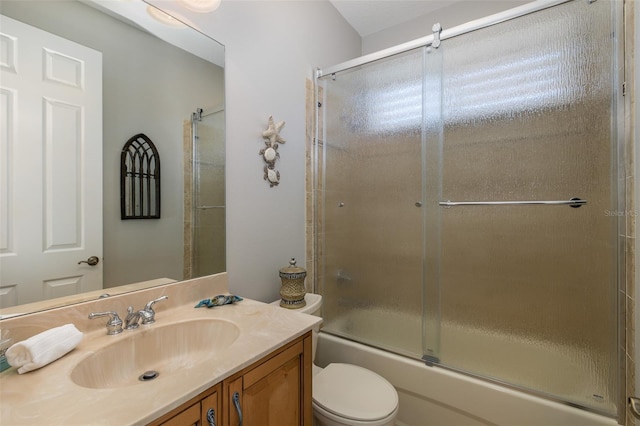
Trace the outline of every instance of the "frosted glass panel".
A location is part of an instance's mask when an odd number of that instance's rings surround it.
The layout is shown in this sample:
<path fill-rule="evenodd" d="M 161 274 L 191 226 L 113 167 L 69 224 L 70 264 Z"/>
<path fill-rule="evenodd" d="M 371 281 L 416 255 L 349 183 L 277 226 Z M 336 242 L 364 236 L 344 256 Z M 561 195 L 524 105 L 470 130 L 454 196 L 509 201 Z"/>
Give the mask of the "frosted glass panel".
<path fill-rule="evenodd" d="M 576 1 L 444 41 L 443 90 L 444 129 L 442 199 L 456 201 L 564 200 L 576 197 L 588 200 L 588 205 L 576 209 L 566 206 L 478 206 L 442 208 L 441 316 L 441 360 L 443 364 L 534 390 L 609 414 L 615 414 L 617 365 L 616 336 L 616 219 L 604 213 L 616 209 L 613 131 L 614 75 L 611 3 Z"/>
<path fill-rule="evenodd" d="M 319 198 L 318 280 L 324 299 L 324 330 L 347 338 L 496 381 L 613 416 L 617 414 L 618 393 L 617 320 L 618 217 L 617 122 L 619 98 L 616 64 L 616 1 L 573 1 L 443 41 L 438 49 L 422 48 L 319 79 Z M 577 197 L 588 202 L 579 208 L 559 205 L 439 206 L 441 201 L 473 202 L 558 201 Z"/>
<path fill-rule="evenodd" d="M 194 215 L 193 276 L 202 276 L 226 271 L 225 192 L 225 145 L 224 125 L 225 115 L 224 110 L 202 116 L 202 121 L 196 121 L 197 129 L 197 137 L 194 146 L 195 153 L 194 164 L 194 204 L 195 208 Z"/>
<path fill-rule="evenodd" d="M 424 50 L 420 49 L 360 68 L 326 77 L 321 81 L 323 96 L 321 112 L 325 123 L 322 149 L 324 153 L 322 241 L 322 250 L 325 255 L 320 261 L 321 288 L 324 298 L 324 329 L 363 342 L 418 357 L 422 356 L 422 230 L 423 210 L 415 205 L 422 201 L 422 172 L 423 72 Z"/>

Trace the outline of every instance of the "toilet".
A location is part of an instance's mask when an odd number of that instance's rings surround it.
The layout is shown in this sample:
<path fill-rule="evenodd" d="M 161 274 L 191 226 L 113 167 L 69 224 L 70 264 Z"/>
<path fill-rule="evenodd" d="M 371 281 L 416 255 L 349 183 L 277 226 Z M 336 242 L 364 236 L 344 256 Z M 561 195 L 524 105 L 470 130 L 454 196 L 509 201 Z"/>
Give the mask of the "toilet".
<path fill-rule="evenodd" d="M 394 387 L 383 377 L 367 369 L 352 364 L 332 363 L 322 368 L 315 365 L 315 357 L 317 346 L 317 334 L 319 330 L 313 330 L 312 350 L 314 363 L 313 368 L 313 387 L 312 391 L 314 426 L 393 426 L 398 412 L 398 395 Z M 307 293 L 305 297 L 306 306 L 293 311 L 319 316 L 322 303 L 322 295 Z M 280 299 L 271 303 L 279 305 Z"/>

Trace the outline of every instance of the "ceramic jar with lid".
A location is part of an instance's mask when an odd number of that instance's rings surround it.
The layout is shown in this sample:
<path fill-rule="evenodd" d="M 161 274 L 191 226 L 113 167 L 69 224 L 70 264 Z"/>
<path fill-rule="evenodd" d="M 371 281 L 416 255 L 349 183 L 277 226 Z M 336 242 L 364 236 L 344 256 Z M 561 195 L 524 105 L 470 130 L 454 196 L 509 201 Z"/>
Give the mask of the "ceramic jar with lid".
<path fill-rule="evenodd" d="M 281 281 L 281 286 L 280 293 L 281 299 L 280 306 L 285 308 L 294 309 L 301 308 L 306 305 L 305 298 L 306 291 L 305 289 L 304 282 L 306 275 L 306 271 L 303 267 L 296 266 L 296 261 L 294 257 L 289 262 L 289 266 L 280 269 L 279 274 Z"/>

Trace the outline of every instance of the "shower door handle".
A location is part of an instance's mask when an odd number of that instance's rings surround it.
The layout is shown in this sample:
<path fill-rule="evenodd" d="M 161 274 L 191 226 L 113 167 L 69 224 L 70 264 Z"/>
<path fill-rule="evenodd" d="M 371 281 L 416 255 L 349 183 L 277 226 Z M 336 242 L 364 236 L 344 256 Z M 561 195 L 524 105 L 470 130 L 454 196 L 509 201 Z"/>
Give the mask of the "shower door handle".
<path fill-rule="evenodd" d="M 448 207 L 463 206 L 501 206 L 524 205 L 568 205 L 574 208 L 578 208 L 588 203 L 586 202 L 588 201 L 575 197 L 568 200 L 553 200 L 549 201 L 541 200 L 517 201 L 462 201 L 456 202 L 447 200 L 439 202 L 440 206 Z"/>

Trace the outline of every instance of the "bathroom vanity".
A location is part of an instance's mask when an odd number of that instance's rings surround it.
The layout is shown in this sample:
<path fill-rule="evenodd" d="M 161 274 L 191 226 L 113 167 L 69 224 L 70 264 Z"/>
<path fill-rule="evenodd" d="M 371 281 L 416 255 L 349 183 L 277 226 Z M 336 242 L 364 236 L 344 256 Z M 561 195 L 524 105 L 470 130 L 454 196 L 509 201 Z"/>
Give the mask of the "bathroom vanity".
<path fill-rule="evenodd" d="M 288 426 L 311 425 L 312 419 L 311 396 L 311 335 L 307 333 L 248 367 L 228 378 L 156 420 L 151 422 L 150 426 L 185 425 L 202 425 L 231 426 L 240 424 L 239 417 L 241 412 L 243 419 L 242 424 L 248 426 L 252 425 L 261 426 L 267 425 Z"/>
<path fill-rule="evenodd" d="M 240 414 L 243 426 L 261 425 L 287 426 L 312 425 L 311 387 L 312 367 L 311 331 L 322 319 L 247 299 L 234 304 L 208 308 L 193 308 L 199 300 L 228 292 L 225 273 L 3 320 L 0 325 L 17 341 L 59 325 L 72 323 L 85 334 L 82 343 L 58 361 L 20 376 L 14 367 L 0 374 L 0 424 L 9 424 L 122 425 L 199 425 L 234 426 L 240 424 Z M 114 311 L 124 315 L 130 305 L 137 308 L 164 295 L 170 298 L 155 305 L 156 322 L 114 335 L 106 335 L 106 318 L 93 320 L 87 318 L 90 312 Z M 152 380 L 141 381 L 138 377 L 151 370 L 159 372 Z"/>

